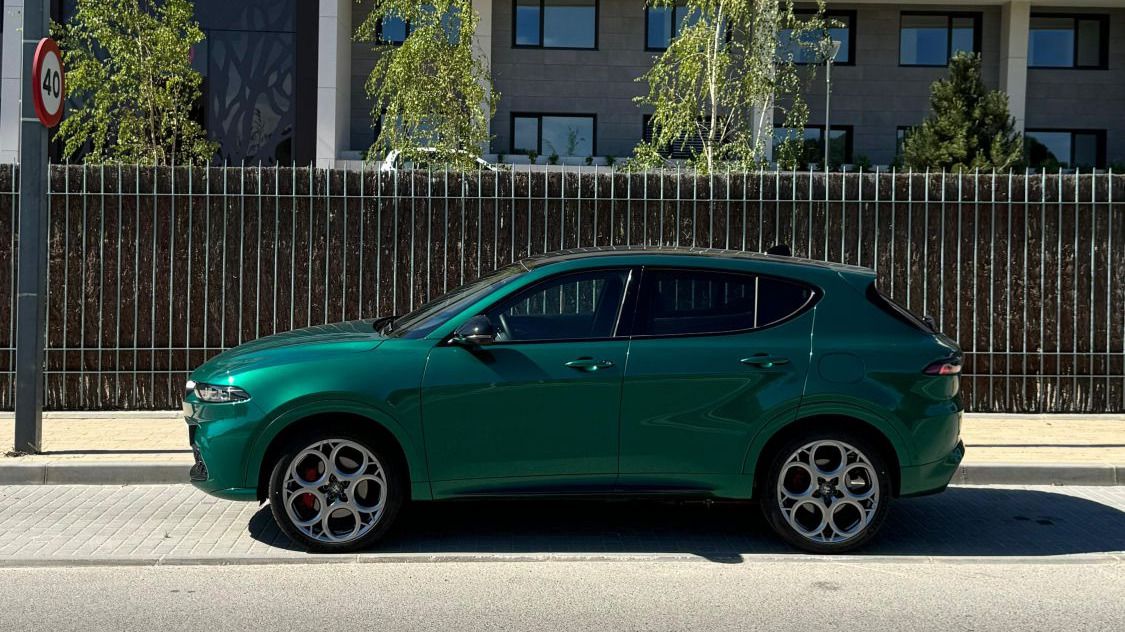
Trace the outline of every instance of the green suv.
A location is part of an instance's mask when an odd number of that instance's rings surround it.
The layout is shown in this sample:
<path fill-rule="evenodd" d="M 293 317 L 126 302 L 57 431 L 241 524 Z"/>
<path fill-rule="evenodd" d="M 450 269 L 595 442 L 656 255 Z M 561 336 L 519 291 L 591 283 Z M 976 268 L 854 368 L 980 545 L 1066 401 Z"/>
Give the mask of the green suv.
<path fill-rule="evenodd" d="M 182 404 L 196 461 L 189 478 L 201 489 L 222 498 L 268 500 L 274 517 L 288 537 L 316 552 L 343 552 L 371 546 L 386 534 L 405 501 L 475 497 L 566 495 L 642 495 L 759 500 L 769 523 L 785 540 L 807 551 L 833 553 L 854 549 L 874 537 L 894 497 L 934 493 L 945 489 L 962 457 L 959 382 L 962 355 L 954 342 L 878 292 L 870 269 L 777 256 L 717 251 L 591 249 L 546 256 L 516 263 L 445 295 L 403 316 L 326 325 L 265 337 L 220 354 L 193 372 Z"/>

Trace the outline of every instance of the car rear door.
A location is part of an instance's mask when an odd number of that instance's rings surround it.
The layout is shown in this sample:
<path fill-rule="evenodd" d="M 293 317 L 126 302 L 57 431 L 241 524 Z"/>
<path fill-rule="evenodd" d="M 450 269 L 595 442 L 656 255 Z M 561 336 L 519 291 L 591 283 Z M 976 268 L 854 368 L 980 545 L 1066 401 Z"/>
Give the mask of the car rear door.
<path fill-rule="evenodd" d="M 731 270 L 692 268 L 645 268 L 642 276 L 622 397 L 621 428 L 621 485 L 664 488 L 719 488 L 737 481 L 751 437 L 761 425 L 780 417 L 794 417 L 800 401 L 809 361 L 815 292 L 811 287 L 784 279 Z"/>

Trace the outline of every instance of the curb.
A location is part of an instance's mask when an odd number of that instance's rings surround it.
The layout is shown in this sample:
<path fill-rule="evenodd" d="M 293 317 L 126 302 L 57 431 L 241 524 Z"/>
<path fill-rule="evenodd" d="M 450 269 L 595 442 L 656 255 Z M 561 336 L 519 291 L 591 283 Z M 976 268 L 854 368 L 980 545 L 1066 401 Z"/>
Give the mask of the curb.
<path fill-rule="evenodd" d="M 0 485 L 115 485 L 182 484 L 188 483 L 189 464 L 118 462 L 85 463 L 57 461 L 34 463 L 0 463 Z M 1051 464 L 1031 464 L 994 463 L 961 465 L 950 482 L 956 485 L 1061 485 L 1110 486 L 1125 485 L 1125 465 Z"/>

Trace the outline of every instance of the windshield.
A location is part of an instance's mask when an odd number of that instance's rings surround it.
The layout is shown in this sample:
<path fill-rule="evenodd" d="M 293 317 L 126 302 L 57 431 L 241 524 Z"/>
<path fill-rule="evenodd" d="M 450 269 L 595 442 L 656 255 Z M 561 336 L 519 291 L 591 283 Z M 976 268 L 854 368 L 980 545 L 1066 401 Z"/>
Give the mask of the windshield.
<path fill-rule="evenodd" d="M 424 337 L 458 313 L 463 309 L 492 291 L 510 283 L 526 270 L 522 265 L 514 264 L 491 273 L 471 283 L 454 290 L 421 306 L 402 317 L 396 319 L 381 332 L 391 337 L 415 339 Z"/>

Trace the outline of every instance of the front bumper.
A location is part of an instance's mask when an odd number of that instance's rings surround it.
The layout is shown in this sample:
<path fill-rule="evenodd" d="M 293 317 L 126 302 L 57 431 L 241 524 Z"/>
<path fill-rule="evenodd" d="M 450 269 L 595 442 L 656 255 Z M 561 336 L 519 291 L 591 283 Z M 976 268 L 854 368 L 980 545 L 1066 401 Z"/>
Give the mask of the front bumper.
<path fill-rule="evenodd" d="M 902 468 L 901 473 L 899 491 L 899 497 L 919 496 L 937 493 L 944 491 L 955 474 L 965 454 L 965 447 L 963 441 L 958 441 L 957 445 L 945 458 L 926 464 Z"/>
<path fill-rule="evenodd" d="M 185 420 L 188 426 L 188 438 L 195 462 L 189 473 L 190 482 L 196 487 L 212 495 L 232 500 L 254 500 L 257 494 L 258 470 L 247 466 L 247 455 L 260 418 L 259 411 L 249 402 L 206 404 L 194 401 L 185 401 L 182 406 Z"/>

